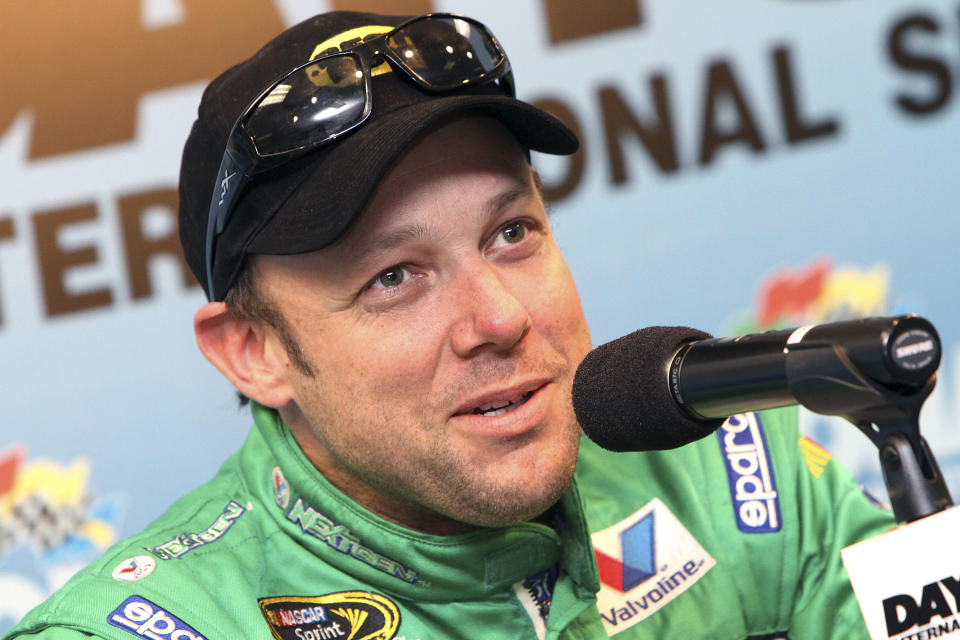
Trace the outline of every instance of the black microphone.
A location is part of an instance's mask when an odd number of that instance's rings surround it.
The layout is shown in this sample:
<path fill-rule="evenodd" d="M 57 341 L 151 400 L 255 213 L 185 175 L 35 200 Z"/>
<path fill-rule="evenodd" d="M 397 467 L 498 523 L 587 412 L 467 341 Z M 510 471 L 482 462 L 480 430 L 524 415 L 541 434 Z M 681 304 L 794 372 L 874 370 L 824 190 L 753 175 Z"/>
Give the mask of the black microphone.
<path fill-rule="evenodd" d="M 708 333 L 685 327 L 649 327 L 602 345 L 590 352 L 577 369 L 573 385 L 573 404 L 578 421 L 586 434 L 601 447 L 614 451 L 644 451 L 676 448 L 710 434 L 722 424 L 723 420 L 696 420 L 676 403 L 668 384 L 667 367 L 681 348 L 695 341 L 711 338 Z"/>
<path fill-rule="evenodd" d="M 913 315 L 844 321 L 735 337 L 714 339 L 702 332 L 684 327 L 649 327 L 599 347 L 588 355 L 576 372 L 573 388 L 574 409 L 586 434 L 600 446 L 617 452 L 676 448 L 710 434 L 730 415 L 799 403 L 820 414 L 849 416 L 867 413 L 889 401 L 888 395 L 918 393 L 927 386 L 940 363 L 940 340 L 931 322 Z"/>

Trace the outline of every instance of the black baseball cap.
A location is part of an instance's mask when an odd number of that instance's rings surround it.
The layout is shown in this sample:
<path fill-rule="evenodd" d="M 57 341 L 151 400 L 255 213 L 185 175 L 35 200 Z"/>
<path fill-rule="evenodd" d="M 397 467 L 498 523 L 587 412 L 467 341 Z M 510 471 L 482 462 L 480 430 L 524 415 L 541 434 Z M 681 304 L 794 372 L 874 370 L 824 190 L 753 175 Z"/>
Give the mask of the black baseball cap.
<path fill-rule="evenodd" d="M 233 284 L 248 254 L 295 254 L 318 250 L 335 243 L 358 217 L 388 169 L 407 145 L 430 127 L 453 116 L 472 114 L 491 117 L 503 124 L 524 148 L 554 154 L 571 154 L 579 148 L 575 135 L 555 117 L 507 94 L 498 83 L 486 83 L 451 92 L 433 93 L 421 88 L 397 70 L 372 77 L 372 113 L 363 125 L 301 157 L 254 176 L 241 195 L 226 227 L 218 238 L 212 280 L 220 300 Z M 207 86 L 182 155 L 179 188 L 179 230 L 184 255 L 194 274 L 207 291 L 205 236 L 211 199 L 224 150 L 235 121 L 248 105 L 281 76 L 310 60 L 321 43 L 337 42 L 338 35 L 349 41 L 367 27 L 393 27 L 405 23 L 411 17 L 340 11 L 317 15 L 284 31 L 250 58 L 226 71 Z"/>

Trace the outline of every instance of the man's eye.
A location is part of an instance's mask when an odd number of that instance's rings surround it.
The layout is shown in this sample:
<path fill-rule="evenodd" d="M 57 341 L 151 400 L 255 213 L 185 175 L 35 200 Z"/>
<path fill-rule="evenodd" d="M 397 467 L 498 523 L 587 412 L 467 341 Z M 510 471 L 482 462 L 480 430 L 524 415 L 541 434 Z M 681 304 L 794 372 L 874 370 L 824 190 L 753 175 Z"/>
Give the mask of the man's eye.
<path fill-rule="evenodd" d="M 527 230 L 523 223 L 519 222 L 515 222 L 507 225 L 501 229 L 500 233 L 503 239 L 508 243 L 516 243 L 521 241 L 525 237 Z"/>
<path fill-rule="evenodd" d="M 373 281 L 371 286 L 376 287 L 388 288 L 397 286 L 405 280 L 406 276 L 405 270 L 399 266 L 395 266 L 381 272 Z"/>

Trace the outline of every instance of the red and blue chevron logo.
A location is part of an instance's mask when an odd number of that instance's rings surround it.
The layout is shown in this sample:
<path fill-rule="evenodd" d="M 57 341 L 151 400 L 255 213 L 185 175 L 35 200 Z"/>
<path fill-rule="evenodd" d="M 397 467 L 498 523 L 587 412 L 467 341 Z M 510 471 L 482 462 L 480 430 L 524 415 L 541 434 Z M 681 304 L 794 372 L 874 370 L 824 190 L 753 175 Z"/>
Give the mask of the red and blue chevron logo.
<path fill-rule="evenodd" d="M 656 574 L 654 530 L 654 511 L 651 510 L 647 515 L 621 532 L 620 536 L 621 560 L 595 549 L 599 575 L 601 582 L 622 592 L 628 592 Z"/>

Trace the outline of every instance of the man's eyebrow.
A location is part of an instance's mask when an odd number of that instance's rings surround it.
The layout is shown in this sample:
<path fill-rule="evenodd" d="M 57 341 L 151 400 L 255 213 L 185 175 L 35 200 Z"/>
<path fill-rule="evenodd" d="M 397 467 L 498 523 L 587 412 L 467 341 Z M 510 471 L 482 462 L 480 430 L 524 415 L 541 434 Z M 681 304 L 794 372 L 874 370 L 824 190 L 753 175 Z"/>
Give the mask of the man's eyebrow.
<path fill-rule="evenodd" d="M 528 181 L 518 181 L 514 186 L 490 198 L 483 208 L 483 213 L 488 217 L 492 217 L 501 211 L 509 207 L 522 198 L 534 195 L 536 191 Z"/>
<path fill-rule="evenodd" d="M 418 223 L 416 224 L 404 225 L 384 231 L 374 233 L 369 240 L 358 245 L 351 261 L 358 263 L 365 260 L 375 253 L 386 251 L 409 242 L 417 241 L 431 236 L 432 232 L 430 227 Z M 488 219 L 494 217 L 500 212 L 509 207 L 522 198 L 534 195 L 537 191 L 528 182 L 517 182 L 517 184 L 491 197 L 481 208 L 481 214 Z"/>
<path fill-rule="evenodd" d="M 362 262 L 375 253 L 386 251 L 409 242 L 420 240 L 430 235 L 430 228 L 421 224 L 413 224 L 401 226 L 387 231 L 375 233 L 369 240 L 358 245 L 351 262 Z"/>

